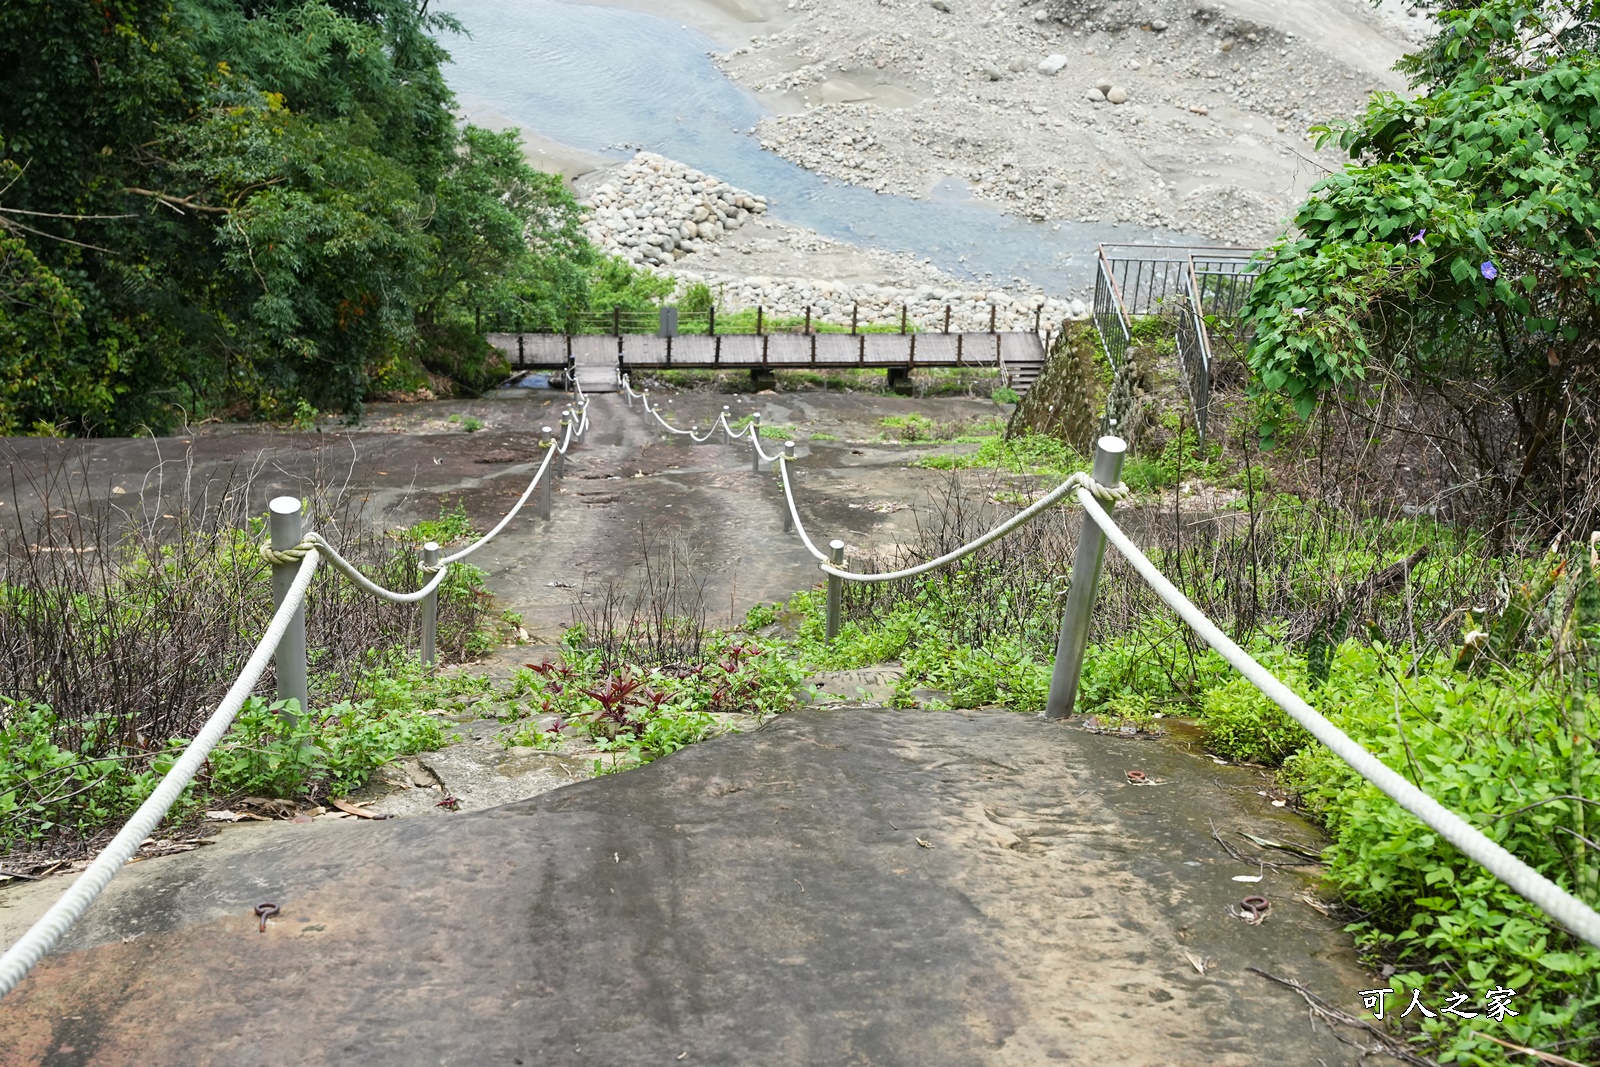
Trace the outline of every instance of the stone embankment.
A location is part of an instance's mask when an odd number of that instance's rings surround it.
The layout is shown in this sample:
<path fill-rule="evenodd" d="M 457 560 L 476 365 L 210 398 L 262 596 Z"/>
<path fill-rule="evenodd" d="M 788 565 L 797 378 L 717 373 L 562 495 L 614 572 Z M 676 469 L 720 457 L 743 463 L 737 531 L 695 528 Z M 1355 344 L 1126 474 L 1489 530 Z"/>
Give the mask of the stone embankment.
<path fill-rule="evenodd" d="M 1028 329 L 1088 315 L 1084 301 L 1047 298 L 1036 285 L 977 289 L 911 257 L 882 251 L 857 251 L 874 265 L 876 278 L 912 280 L 903 284 L 747 273 L 727 267 L 720 246 L 747 225 L 778 237 L 788 250 L 823 258 L 842 246 L 808 231 L 791 230 L 766 218 L 767 199 L 654 153 L 641 153 L 615 168 L 588 196 L 581 216 L 587 236 L 603 250 L 678 281 L 680 294 L 695 283 L 709 287 L 721 309 L 763 307 L 772 316 L 803 316 L 809 311 L 815 321 L 839 324 L 898 322 L 902 314 L 920 329 L 943 329 L 948 306 L 950 330 Z M 739 251 L 779 242 L 769 237 L 752 237 Z"/>

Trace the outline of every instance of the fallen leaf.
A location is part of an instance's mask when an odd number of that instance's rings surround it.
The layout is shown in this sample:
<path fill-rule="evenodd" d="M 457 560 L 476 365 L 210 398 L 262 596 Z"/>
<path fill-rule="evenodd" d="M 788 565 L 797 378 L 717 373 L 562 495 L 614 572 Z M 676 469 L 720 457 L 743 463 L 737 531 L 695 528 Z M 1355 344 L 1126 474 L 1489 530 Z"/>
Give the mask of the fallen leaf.
<path fill-rule="evenodd" d="M 917 844 L 921 847 L 928 849 L 932 849 L 934 846 L 929 842 L 919 837 L 915 838 Z"/>
<path fill-rule="evenodd" d="M 1209 960 L 1203 957 L 1199 957 L 1194 954 L 1184 950 L 1184 954 L 1187 959 L 1200 975 L 1204 976 Z"/>
<path fill-rule="evenodd" d="M 236 813 L 230 810 L 222 809 L 224 810 L 209 810 L 204 813 L 206 818 L 213 821 L 236 822 L 247 817 L 242 814 Z"/>
<path fill-rule="evenodd" d="M 1251 876 L 1247 875 L 1233 876 L 1232 880 L 1237 882 L 1254 883 L 1262 881 L 1262 875 Z"/>

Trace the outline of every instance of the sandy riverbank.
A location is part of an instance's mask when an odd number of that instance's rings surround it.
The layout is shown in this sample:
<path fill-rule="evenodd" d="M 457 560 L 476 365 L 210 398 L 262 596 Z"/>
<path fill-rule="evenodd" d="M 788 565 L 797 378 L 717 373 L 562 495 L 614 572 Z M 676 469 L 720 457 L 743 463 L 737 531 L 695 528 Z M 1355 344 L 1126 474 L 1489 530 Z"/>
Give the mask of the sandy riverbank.
<path fill-rule="evenodd" d="M 718 57 L 719 66 L 776 112 L 758 128 L 764 147 L 819 173 L 886 192 L 925 197 L 940 182 L 1028 218 L 1139 223 L 1241 243 L 1263 243 L 1279 231 L 1308 188 L 1341 161 L 1337 153 L 1315 151 L 1304 136 L 1309 124 L 1360 111 L 1372 91 L 1404 89 L 1391 65 L 1427 31 L 1425 19 L 1409 18 L 1394 0 L 1376 11 L 1362 0 L 1231 0 L 1227 3 L 1177 3 L 1172 0 L 996 0 L 729 0 L 603 0 L 607 3 L 679 18 L 731 49 Z M 1126 102 L 1111 104 L 1100 87 L 1119 89 Z"/>

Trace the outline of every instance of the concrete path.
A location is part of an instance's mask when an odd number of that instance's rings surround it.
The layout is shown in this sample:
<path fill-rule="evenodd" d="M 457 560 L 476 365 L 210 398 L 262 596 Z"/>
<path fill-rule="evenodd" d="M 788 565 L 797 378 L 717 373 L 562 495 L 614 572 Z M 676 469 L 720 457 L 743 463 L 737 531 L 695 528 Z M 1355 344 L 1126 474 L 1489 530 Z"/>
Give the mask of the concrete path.
<path fill-rule="evenodd" d="M 1334 924 L 1300 900 L 1301 878 L 1269 872 L 1258 885 L 1210 839 L 1211 826 L 1307 839 L 1306 829 L 1256 794 L 1257 778 L 1169 745 L 1105 737 L 1011 713 L 809 709 L 676 754 L 635 772 L 584 782 L 505 807 L 444 818 L 268 826 L 224 849 L 141 863 L 126 870 L 67 943 L 0 1005 L 0 1064 L 11 1065 L 410 1065 L 619 1064 L 834 1065 L 1082 1064 L 1167 1065 L 1356 1064 L 1355 1053 L 1309 1021 L 1300 999 L 1244 969 L 1249 965 L 1299 980 L 1352 1011 L 1366 982 Z M 1231 906 L 1257 892 L 1274 902 L 1262 926 L 1246 926 Z M 251 909 L 269 899 L 283 909 L 262 934 Z M 1133 768 L 1158 784 L 1128 785 Z"/>

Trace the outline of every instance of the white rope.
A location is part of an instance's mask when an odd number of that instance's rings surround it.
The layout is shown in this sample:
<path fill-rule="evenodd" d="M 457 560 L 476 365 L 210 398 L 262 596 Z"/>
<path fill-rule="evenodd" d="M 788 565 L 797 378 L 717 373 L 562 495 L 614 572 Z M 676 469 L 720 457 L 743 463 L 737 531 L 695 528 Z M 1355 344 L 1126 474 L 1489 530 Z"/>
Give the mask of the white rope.
<path fill-rule="evenodd" d="M 444 578 L 445 567 L 444 562 L 433 568 L 423 567 L 424 572 L 433 574 L 431 580 L 419 590 L 411 593 L 401 593 L 378 585 L 365 576 L 355 565 L 346 559 L 318 533 L 309 532 L 304 534 L 299 544 L 287 549 L 273 549 L 269 543 L 261 545 L 260 554 L 271 564 L 291 564 L 301 562 L 304 558 L 321 553 L 325 555 L 330 565 L 344 574 L 361 589 L 382 599 L 397 603 L 414 603 L 423 599 L 437 587 Z"/>
<path fill-rule="evenodd" d="M 1130 492 L 1125 484 L 1109 487 L 1098 484 L 1086 472 L 1077 472 L 1030 506 L 971 542 L 939 557 L 916 566 L 893 572 L 866 574 L 840 569 L 825 561 L 820 568 L 825 573 L 855 582 L 872 583 L 892 581 L 932 571 L 967 556 L 1035 518 L 1075 489 L 1112 502 L 1126 499 Z"/>
<path fill-rule="evenodd" d="M 299 564 L 299 570 L 283 604 L 278 609 L 256 649 L 218 707 L 167 774 L 112 841 L 46 913 L 0 957 L 0 998 L 14 988 L 37 962 L 56 945 L 157 826 L 223 736 L 255 686 L 283 636 L 295 611 L 303 604 L 315 570 L 322 557 L 364 591 L 394 603 L 416 603 L 435 591 L 451 566 L 493 540 L 518 513 L 549 470 L 558 449 L 553 442 L 544 447 L 545 457 L 518 501 L 493 529 L 465 548 L 423 570 L 433 576 L 420 590 L 403 594 L 375 584 L 315 531 L 304 534 L 299 544 L 287 549 L 273 549 L 270 543 L 260 546 L 261 555 L 272 564 Z M 587 430 L 589 400 L 578 387 L 577 419 L 568 421 L 561 452 Z"/>
<path fill-rule="evenodd" d="M 548 472 L 556 452 L 554 445 L 544 447 L 545 456 L 534 476 L 515 504 L 493 528 L 476 541 L 457 552 L 440 560 L 441 567 L 461 560 L 475 552 L 501 532 L 518 513 Z"/>
<path fill-rule="evenodd" d="M 1549 880 L 1383 763 L 1310 706 L 1224 634 L 1153 565 L 1096 502 L 1087 490 L 1080 487 L 1078 496 L 1087 513 L 1148 584 L 1203 639 L 1248 680 L 1344 762 L 1491 874 L 1591 945 L 1600 947 L 1600 914 Z"/>
<path fill-rule="evenodd" d="M 745 430 L 735 436 L 742 437 L 748 437 L 755 452 L 763 462 L 774 463 L 779 458 L 779 454 L 769 455 L 764 452 L 760 445 L 759 434 L 759 424 L 752 422 L 747 424 Z"/>
<path fill-rule="evenodd" d="M 829 556 L 818 549 L 808 536 L 798 513 L 789 475 L 787 458 L 779 456 L 778 465 L 787 504 L 795 531 L 797 532 L 808 551 L 817 559 L 824 562 L 828 561 Z"/>
<path fill-rule="evenodd" d="M 312 550 L 301 560 L 299 572 L 262 638 L 238 678 L 180 758 L 106 848 L 28 931 L 0 956 L 0 998 L 14 989 L 42 957 L 52 950 L 155 829 L 229 728 L 235 716 L 253 691 L 295 613 L 303 603 L 320 555 Z"/>
<path fill-rule="evenodd" d="M 651 405 L 647 395 L 642 394 L 644 401 L 644 410 L 650 415 L 665 429 L 673 434 L 693 436 L 692 430 L 685 430 L 674 427 L 661 416 L 656 408 Z"/>

